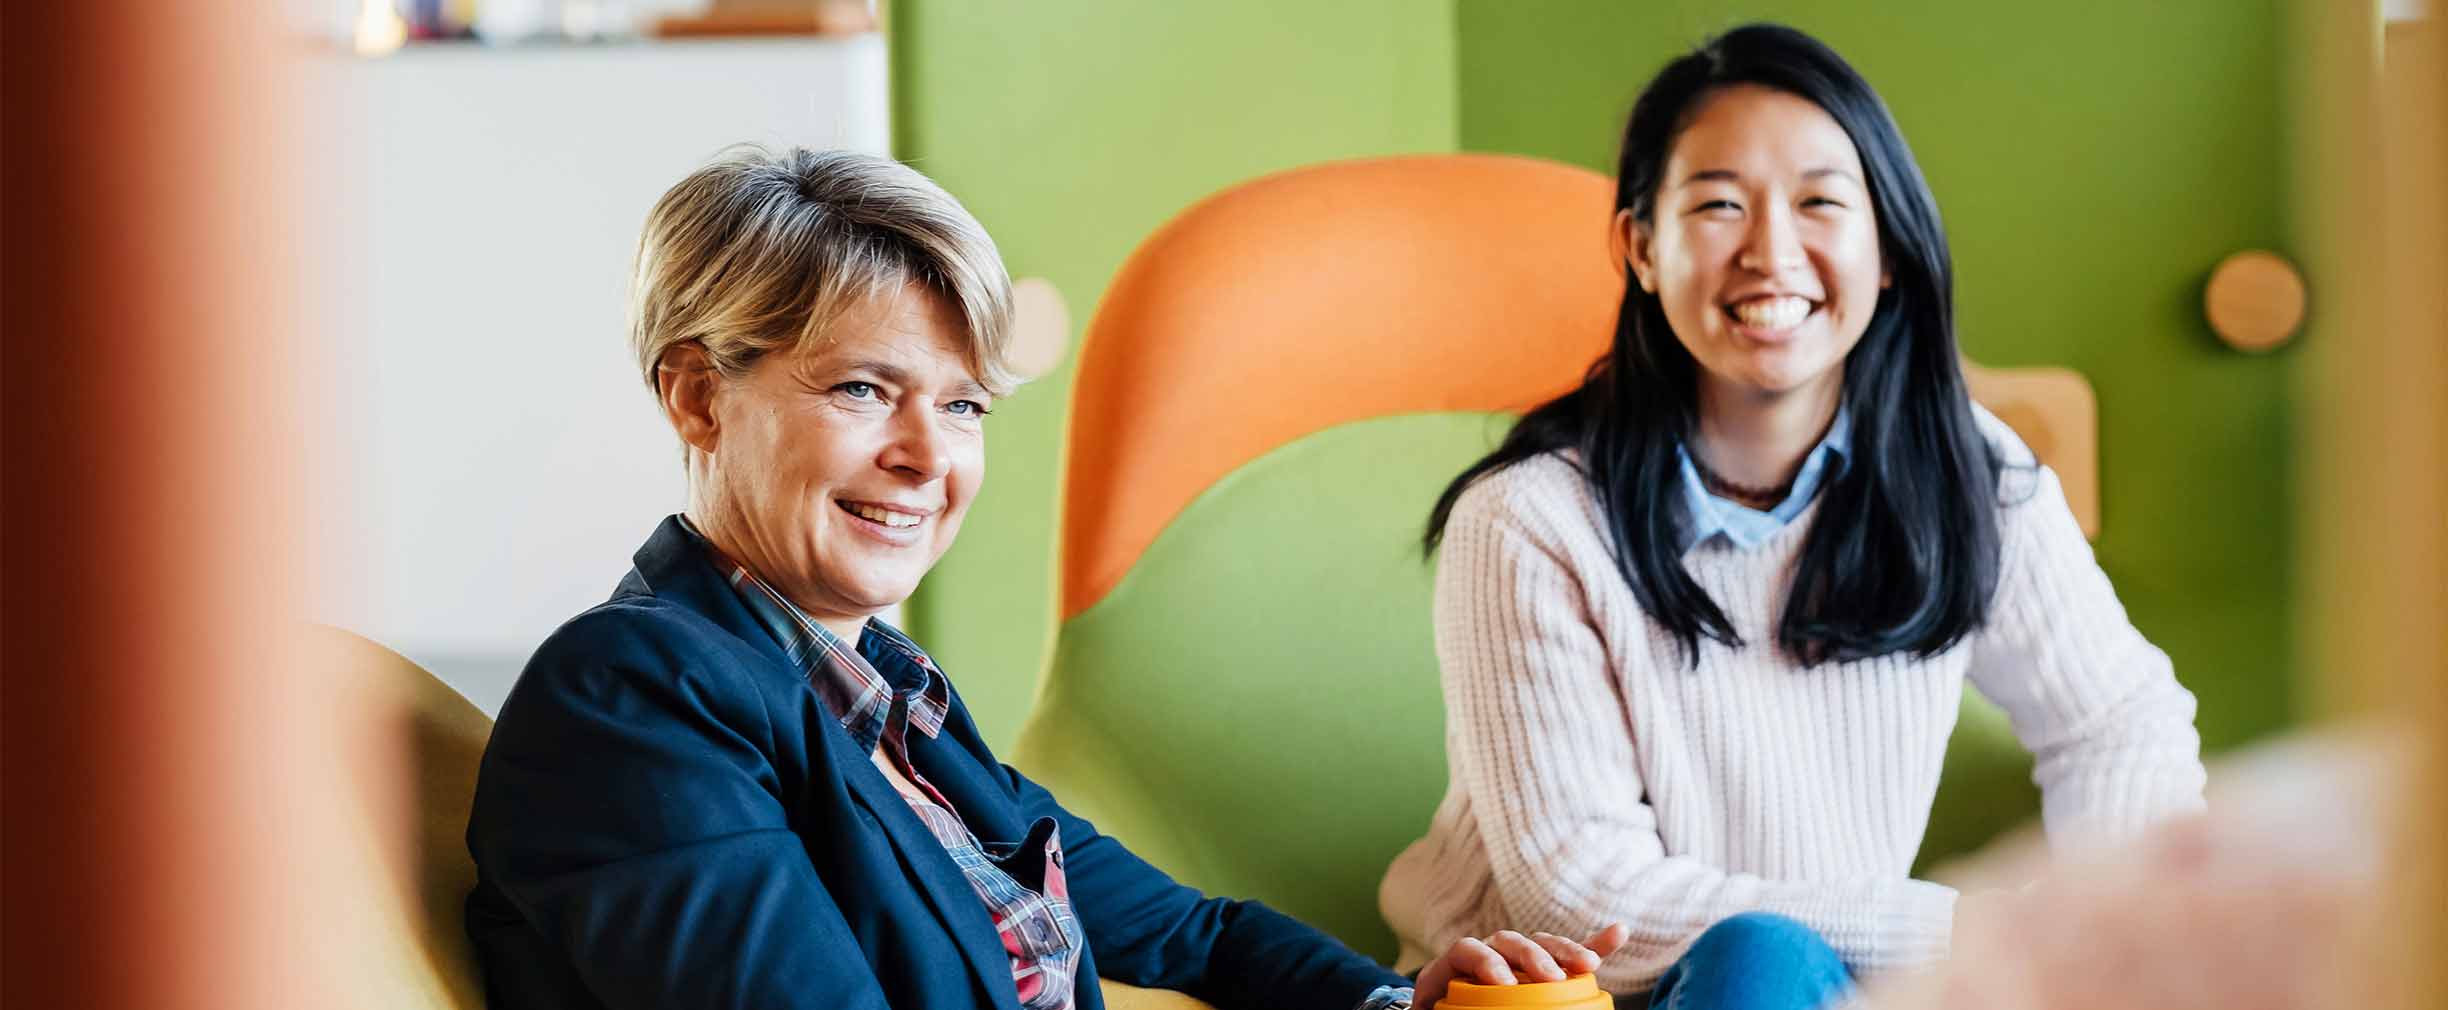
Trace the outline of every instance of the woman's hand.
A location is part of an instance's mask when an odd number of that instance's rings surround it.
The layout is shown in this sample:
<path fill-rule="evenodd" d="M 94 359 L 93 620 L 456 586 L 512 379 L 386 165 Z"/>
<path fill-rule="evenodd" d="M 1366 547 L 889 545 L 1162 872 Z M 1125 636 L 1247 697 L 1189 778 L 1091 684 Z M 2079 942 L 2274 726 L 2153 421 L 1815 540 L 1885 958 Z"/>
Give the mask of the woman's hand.
<path fill-rule="evenodd" d="M 1451 981 L 1459 979 L 1480 984 L 1507 985 L 1522 983 L 1561 981 L 1570 976 L 1594 972 L 1604 958 L 1626 942 L 1629 929 L 1619 922 L 1580 942 L 1545 932 L 1526 935 L 1508 929 L 1483 940 L 1475 938 L 1458 939 L 1442 957 L 1426 965 L 1417 978 L 1413 1006 L 1418 1010 L 1430 1010 L 1442 1000 Z"/>

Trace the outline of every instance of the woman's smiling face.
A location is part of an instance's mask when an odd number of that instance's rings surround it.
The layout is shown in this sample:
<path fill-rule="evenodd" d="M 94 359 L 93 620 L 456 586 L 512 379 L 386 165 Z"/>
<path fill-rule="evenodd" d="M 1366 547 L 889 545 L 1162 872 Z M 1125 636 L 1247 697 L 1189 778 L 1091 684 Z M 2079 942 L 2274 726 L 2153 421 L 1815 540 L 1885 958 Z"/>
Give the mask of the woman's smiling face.
<path fill-rule="evenodd" d="M 1841 126 L 1816 104 L 1788 92 L 1741 84 L 1702 97 L 1676 136 L 1647 222 L 1619 213 L 1614 239 L 1644 290 L 1657 294 L 1669 325 L 1710 382 L 1724 392 L 1770 395 L 1825 390 L 1832 395 L 1841 382 L 1843 361 L 1865 333 L 1887 281 L 1878 227 L 1859 153 Z"/>
<path fill-rule="evenodd" d="M 801 350 L 766 356 L 737 381 L 712 378 L 710 444 L 702 444 L 700 512 L 692 515 L 716 543 L 814 618 L 841 629 L 904 601 L 954 540 L 983 477 L 985 440 L 982 422 L 991 398 L 964 358 L 959 315 L 939 293 L 914 285 L 844 315 L 826 337 Z"/>

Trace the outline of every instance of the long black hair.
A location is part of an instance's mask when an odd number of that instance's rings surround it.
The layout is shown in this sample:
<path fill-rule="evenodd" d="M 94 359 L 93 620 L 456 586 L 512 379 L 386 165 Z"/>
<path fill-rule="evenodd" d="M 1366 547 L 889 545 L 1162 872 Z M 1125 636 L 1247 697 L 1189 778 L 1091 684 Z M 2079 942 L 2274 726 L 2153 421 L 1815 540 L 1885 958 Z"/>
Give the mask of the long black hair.
<path fill-rule="evenodd" d="M 1672 141 L 1693 108 L 1717 89 L 1748 83 L 1813 101 L 1840 125 L 1862 157 L 1891 286 L 1882 291 L 1867 331 L 1843 364 L 1842 397 L 1850 412 L 1853 443 L 1844 472 L 1822 488 L 1776 636 L 1781 649 L 1806 664 L 1861 659 L 1907 650 L 1926 657 L 1951 647 L 1984 621 L 1998 577 L 2000 546 L 1996 511 L 2001 458 L 1978 429 L 1958 362 L 1953 328 L 1951 258 L 1935 201 L 1895 121 L 1870 85 L 1834 51 L 1800 30 L 1758 23 L 1727 31 L 1667 65 L 1648 85 L 1632 109 L 1621 148 L 1615 207 L 1650 222 Z M 1494 451 L 1468 468 L 1439 496 L 1423 544 L 1434 552 L 1457 500 L 1477 479 L 1522 460 L 1571 448 L 1606 520 L 1617 567 L 1647 613 L 1675 635 L 1696 665 L 1702 636 L 1733 648 L 1744 644 L 1723 611 L 1680 564 L 1682 509 L 1677 448 L 1696 431 L 1698 365 L 1672 332 L 1658 296 L 1642 291 L 1628 273 L 1613 343 L 1574 390 L 1525 414 Z"/>

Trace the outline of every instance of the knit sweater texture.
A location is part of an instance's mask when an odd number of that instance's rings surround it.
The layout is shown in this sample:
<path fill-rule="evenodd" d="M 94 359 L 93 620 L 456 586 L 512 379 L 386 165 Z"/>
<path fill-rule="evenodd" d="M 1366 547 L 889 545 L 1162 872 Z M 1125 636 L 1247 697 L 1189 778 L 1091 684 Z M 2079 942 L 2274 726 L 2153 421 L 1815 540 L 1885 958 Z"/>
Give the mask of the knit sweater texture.
<path fill-rule="evenodd" d="M 1643 992 L 1709 924 L 1747 910 L 1779 912 L 1817 929 L 1857 973 L 1925 964 L 1946 953 L 1957 893 L 1911 876 L 1966 681 L 2007 713 L 2017 737 L 2033 754 L 2051 843 L 2116 841 L 2164 818 L 2200 809 L 2204 779 L 2193 696 L 2175 680 L 2169 659 L 2131 625 L 2050 473 L 2006 427 L 1982 412 L 1983 430 L 2009 461 L 1998 504 L 2002 548 L 1999 584 L 1986 623 L 1954 648 L 1926 659 L 1905 653 L 1806 669 L 1775 645 L 1775 627 L 1816 504 L 1764 543 L 1738 550 L 1720 536 L 1692 546 L 1682 564 L 1729 618 L 1745 644 L 1737 649 L 1703 639 L 1696 667 L 1677 640 L 1647 615 L 1615 568 L 1595 498 L 1569 454 L 1542 455 L 1486 476 L 1461 495 L 1447 525 L 1437 573 L 1434 624 L 1447 716 L 1448 790 L 1425 836 L 1397 857 L 1381 887 L 1381 907 L 1413 966 L 1461 938 L 1507 928 L 1580 937 L 1611 921 L 1628 923 L 1632 937 L 1598 972 L 1610 992 Z"/>

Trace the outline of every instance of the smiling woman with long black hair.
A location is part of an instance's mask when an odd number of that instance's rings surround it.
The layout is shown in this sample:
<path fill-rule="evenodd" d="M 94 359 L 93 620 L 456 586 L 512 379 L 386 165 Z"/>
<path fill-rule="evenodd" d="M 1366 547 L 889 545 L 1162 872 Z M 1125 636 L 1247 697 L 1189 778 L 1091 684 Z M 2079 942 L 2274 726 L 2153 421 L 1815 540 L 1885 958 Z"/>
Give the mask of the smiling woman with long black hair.
<path fill-rule="evenodd" d="M 1498 920 L 1553 931 L 1621 919 L 1634 933 L 1599 973 L 1609 990 L 1692 1006 L 1814 1006 L 1847 992 L 1854 973 L 1930 961 L 1946 952 L 1953 922 L 1989 900 L 1910 877 L 1966 679 L 2005 709 L 2036 763 L 2052 838 L 2113 839 L 2199 806 L 2203 779 L 2192 697 L 2126 617 L 2048 472 L 2008 429 L 1969 401 L 1953 335 L 1951 258 L 1935 202 L 1900 131 L 1874 90 L 1830 48 L 1791 28 L 1749 25 L 1667 64 L 1637 101 L 1624 135 L 1612 239 L 1626 285 L 1614 343 L 1577 389 L 1527 414 L 1497 449 L 1456 478 L 1433 510 L 1426 544 L 1440 549 L 1435 629 L 1449 722 L 1450 789 L 1426 836 L 1396 860 L 1382 888 L 1386 915 L 1412 952 L 1435 951 Z"/>

